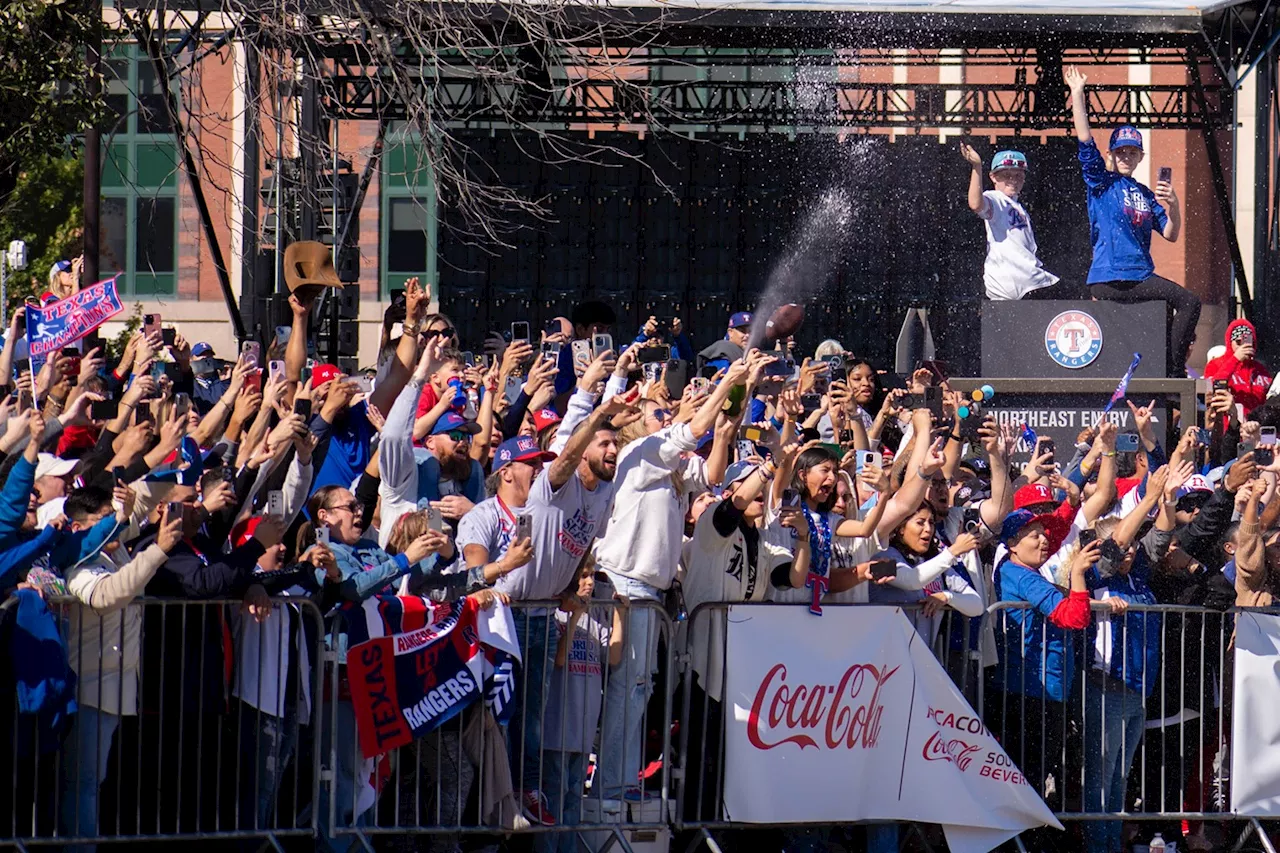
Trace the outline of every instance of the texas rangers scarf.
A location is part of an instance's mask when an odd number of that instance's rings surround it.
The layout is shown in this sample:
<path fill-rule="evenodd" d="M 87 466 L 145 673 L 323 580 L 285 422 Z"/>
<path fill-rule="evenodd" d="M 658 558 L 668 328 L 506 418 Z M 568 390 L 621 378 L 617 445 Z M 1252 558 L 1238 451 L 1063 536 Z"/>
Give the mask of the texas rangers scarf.
<path fill-rule="evenodd" d="M 481 610 L 473 598 L 465 597 L 445 605 L 421 597 L 379 596 L 344 609 L 350 646 L 347 656 L 348 675 L 361 749 L 366 759 L 412 742 L 454 717 L 482 695 L 499 722 L 504 722 L 510 713 L 514 695 L 514 662 L 520 659 L 512 612 L 499 602 L 491 610 Z"/>

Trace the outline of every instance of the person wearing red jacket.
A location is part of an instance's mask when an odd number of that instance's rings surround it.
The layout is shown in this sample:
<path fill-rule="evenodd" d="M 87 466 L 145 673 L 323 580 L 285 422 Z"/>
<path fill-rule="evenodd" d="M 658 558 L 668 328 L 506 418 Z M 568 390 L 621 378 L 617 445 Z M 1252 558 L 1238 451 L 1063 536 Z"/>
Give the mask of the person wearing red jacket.
<path fill-rule="evenodd" d="M 1248 320 L 1238 319 L 1229 324 L 1225 335 L 1226 353 L 1210 361 L 1205 368 L 1204 378 L 1211 380 L 1226 380 L 1236 403 L 1241 404 L 1246 415 L 1263 403 L 1274 378 L 1265 365 L 1256 359 L 1257 332 L 1255 328 Z"/>

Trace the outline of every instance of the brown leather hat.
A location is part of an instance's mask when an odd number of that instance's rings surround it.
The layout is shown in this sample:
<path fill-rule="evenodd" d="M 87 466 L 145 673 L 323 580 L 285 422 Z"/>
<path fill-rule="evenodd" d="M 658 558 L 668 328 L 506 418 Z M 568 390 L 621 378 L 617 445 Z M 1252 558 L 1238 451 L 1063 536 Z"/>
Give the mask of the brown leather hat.
<path fill-rule="evenodd" d="M 314 298 L 320 291 L 321 287 L 344 287 L 335 270 L 330 247 L 318 241 L 302 241 L 293 243 L 286 248 L 284 260 L 284 274 L 288 290 L 304 300 Z"/>

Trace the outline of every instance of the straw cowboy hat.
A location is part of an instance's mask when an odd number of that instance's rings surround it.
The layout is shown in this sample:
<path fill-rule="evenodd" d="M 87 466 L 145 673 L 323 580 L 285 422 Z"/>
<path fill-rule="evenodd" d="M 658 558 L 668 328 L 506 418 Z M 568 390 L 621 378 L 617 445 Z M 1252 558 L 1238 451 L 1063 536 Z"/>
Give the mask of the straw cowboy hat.
<path fill-rule="evenodd" d="M 286 284 L 290 292 L 295 294 L 304 302 L 318 295 L 322 287 L 343 288 L 344 284 L 340 281 L 333 264 L 330 247 L 318 241 L 303 241 L 293 243 L 286 248 L 284 259 L 284 272 Z"/>

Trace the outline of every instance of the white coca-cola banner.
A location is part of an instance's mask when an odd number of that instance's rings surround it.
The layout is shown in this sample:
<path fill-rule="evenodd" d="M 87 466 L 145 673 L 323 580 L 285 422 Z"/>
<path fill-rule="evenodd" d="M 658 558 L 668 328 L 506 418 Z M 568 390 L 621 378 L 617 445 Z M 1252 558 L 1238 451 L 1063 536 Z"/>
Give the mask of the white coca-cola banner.
<path fill-rule="evenodd" d="M 725 809 L 730 820 L 752 823 L 843 822 L 865 820 L 916 821 L 943 824 L 952 853 L 985 853 L 1027 828 L 1060 824 L 986 728 L 899 609 L 888 607 L 824 608 L 822 616 L 812 615 L 805 607 L 731 606 L 727 640 Z"/>
<path fill-rule="evenodd" d="M 1275 712 L 1280 706 L 1280 680 L 1277 676 L 1277 665 L 1280 661 L 1280 615 L 1242 611 L 1237 614 L 1235 624 L 1235 654 L 1231 759 L 1231 810 L 1244 816 L 1259 817 L 1280 817 L 1280 716 Z"/>

